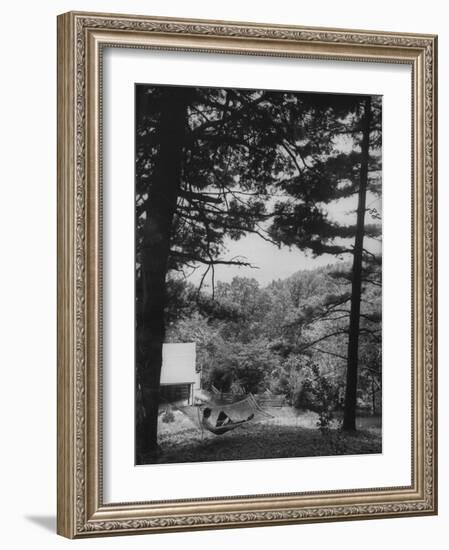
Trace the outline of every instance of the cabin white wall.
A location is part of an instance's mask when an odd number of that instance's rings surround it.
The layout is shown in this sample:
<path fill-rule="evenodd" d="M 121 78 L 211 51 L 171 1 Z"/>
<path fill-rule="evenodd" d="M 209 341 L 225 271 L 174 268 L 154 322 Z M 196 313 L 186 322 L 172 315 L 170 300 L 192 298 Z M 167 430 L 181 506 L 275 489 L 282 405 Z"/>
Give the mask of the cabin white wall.
<path fill-rule="evenodd" d="M 168 343 L 163 345 L 163 357 L 161 375 L 161 384 L 184 384 L 182 383 L 194 384 L 197 382 L 196 363 L 196 343 Z"/>

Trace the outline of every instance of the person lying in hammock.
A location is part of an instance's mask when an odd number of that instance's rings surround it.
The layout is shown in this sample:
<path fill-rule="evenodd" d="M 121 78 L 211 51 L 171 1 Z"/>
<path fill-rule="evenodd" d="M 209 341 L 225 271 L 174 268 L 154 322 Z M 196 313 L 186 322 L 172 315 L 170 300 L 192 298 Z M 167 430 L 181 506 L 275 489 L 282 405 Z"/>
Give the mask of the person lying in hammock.
<path fill-rule="evenodd" d="M 219 413 L 215 422 L 215 426 L 211 421 L 210 418 L 213 410 L 207 407 L 203 410 L 203 414 L 202 421 L 204 426 L 209 430 L 215 434 L 220 435 L 227 432 L 242 424 L 251 420 L 254 416 L 254 414 L 250 414 L 248 418 L 238 421 L 233 421 L 222 409 Z"/>

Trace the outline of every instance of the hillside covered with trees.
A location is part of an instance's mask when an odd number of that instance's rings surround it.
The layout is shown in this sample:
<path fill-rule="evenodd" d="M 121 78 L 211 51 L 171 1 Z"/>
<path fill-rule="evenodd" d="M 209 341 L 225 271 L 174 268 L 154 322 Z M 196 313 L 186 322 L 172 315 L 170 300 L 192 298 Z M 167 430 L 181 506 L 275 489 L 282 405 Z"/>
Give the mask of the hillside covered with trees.
<path fill-rule="evenodd" d="M 266 392 L 285 395 L 293 407 L 320 412 L 328 408 L 334 411 L 343 410 L 344 402 L 350 309 L 348 305 L 350 297 L 349 265 L 341 264 L 296 273 L 287 279 L 274 281 L 262 288 L 254 278 L 236 277 L 229 283 L 218 282 L 213 300 L 207 293 L 198 293 L 194 286 L 180 280 L 170 280 L 171 306 L 167 314 L 167 342 L 197 342 L 197 367 L 201 370 L 203 388 L 210 390 L 212 386 L 223 392 L 230 392 L 237 387 L 255 394 Z M 381 291 L 379 285 L 367 284 L 362 296 L 357 404 L 359 411 L 368 414 L 379 414 L 381 410 L 381 392 L 382 370 L 380 341 L 381 337 Z"/>

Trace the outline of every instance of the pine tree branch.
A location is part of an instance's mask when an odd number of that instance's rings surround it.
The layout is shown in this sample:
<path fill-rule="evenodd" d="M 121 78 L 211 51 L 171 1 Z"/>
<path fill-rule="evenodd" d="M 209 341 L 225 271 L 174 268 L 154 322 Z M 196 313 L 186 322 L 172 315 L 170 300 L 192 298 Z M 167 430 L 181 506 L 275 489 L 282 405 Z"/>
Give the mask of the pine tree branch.
<path fill-rule="evenodd" d="M 313 346 L 311 349 L 315 349 L 314 350 L 324 354 L 328 354 L 328 355 L 336 357 L 345 361 L 347 361 L 347 357 L 336 353 Z"/>
<path fill-rule="evenodd" d="M 346 330 L 339 330 L 341 331 L 336 331 L 334 332 L 319 338 L 316 340 L 300 347 L 297 351 L 297 353 L 301 353 L 305 350 L 311 347 L 320 342 L 332 337 L 339 335 L 343 335 L 343 334 L 347 335 L 348 331 Z"/>
<path fill-rule="evenodd" d="M 375 286 L 382 287 L 382 283 L 378 281 L 376 281 L 372 279 L 366 278 L 362 278 L 363 281 L 374 285 Z"/>
<path fill-rule="evenodd" d="M 209 203 L 221 204 L 223 202 L 221 198 L 210 195 L 205 193 L 195 192 L 189 191 L 182 188 L 179 193 L 181 197 L 186 198 L 189 202 L 193 200 L 194 201 Z"/>
<path fill-rule="evenodd" d="M 244 266 L 253 268 L 258 269 L 258 267 L 254 265 L 249 262 L 233 259 L 229 260 L 215 259 L 210 260 L 197 255 L 189 254 L 174 250 L 170 250 L 170 255 L 177 257 L 186 259 L 188 261 L 194 262 L 198 262 L 207 265 L 231 265 Z"/>
<path fill-rule="evenodd" d="M 373 253 L 363 248 L 363 252 L 370 257 L 373 261 L 379 265 L 383 264 L 382 263 L 381 259 Z"/>

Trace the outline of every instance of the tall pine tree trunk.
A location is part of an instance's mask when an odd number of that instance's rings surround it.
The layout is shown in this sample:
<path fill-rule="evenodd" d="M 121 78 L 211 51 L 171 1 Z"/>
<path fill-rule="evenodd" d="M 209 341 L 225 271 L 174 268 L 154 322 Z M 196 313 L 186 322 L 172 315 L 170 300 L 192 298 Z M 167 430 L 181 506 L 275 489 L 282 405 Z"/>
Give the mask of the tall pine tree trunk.
<path fill-rule="evenodd" d="M 148 197 L 141 252 L 142 302 L 141 312 L 137 318 L 136 335 L 136 356 L 143 414 L 141 420 L 136 423 L 136 462 L 143 462 L 145 454 L 157 451 L 157 430 L 161 371 L 162 363 L 162 350 L 165 334 L 166 281 L 173 223 L 179 193 L 182 170 L 183 152 L 187 122 L 187 107 L 191 91 L 187 89 L 172 87 L 165 90 L 162 96 L 158 129 L 158 140 L 159 148 Z"/>
<path fill-rule="evenodd" d="M 366 196 L 368 181 L 369 145 L 371 114 L 371 98 L 367 97 L 364 101 L 364 110 L 362 136 L 360 177 L 357 212 L 356 233 L 353 256 L 352 279 L 352 288 L 350 314 L 347 369 L 343 429 L 347 431 L 352 431 L 356 429 L 356 409 L 357 393 L 360 314 L 362 283 L 362 270 L 363 248 L 365 229 Z"/>

